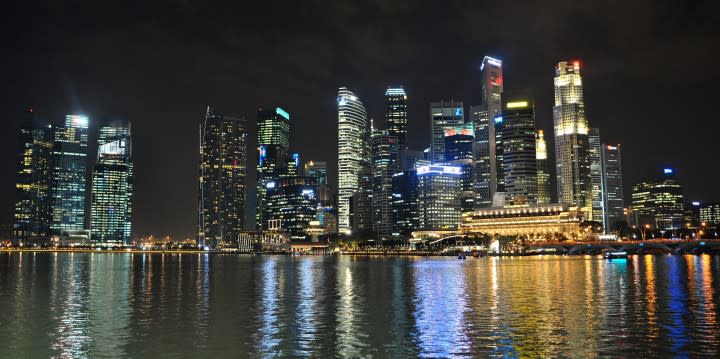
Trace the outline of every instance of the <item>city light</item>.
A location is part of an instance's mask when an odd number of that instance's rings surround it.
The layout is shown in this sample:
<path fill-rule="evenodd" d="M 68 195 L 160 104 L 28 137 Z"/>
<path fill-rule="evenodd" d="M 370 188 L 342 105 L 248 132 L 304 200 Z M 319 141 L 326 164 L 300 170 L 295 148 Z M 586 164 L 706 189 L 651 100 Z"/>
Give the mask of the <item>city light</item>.
<path fill-rule="evenodd" d="M 520 101 L 516 102 L 511 102 L 507 103 L 507 107 L 508 109 L 519 108 L 524 108 L 528 107 L 528 102 L 526 101 Z"/>

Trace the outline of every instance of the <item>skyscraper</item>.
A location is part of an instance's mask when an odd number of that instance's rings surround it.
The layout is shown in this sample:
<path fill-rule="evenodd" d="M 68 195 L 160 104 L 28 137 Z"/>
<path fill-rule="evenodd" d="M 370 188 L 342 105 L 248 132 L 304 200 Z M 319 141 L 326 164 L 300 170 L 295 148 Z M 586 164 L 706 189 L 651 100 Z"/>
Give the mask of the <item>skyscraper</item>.
<path fill-rule="evenodd" d="M 13 237 L 23 241 L 41 237 L 47 237 L 50 232 L 51 216 L 50 197 L 51 171 L 50 155 L 53 143 L 51 139 L 51 126 L 39 120 L 33 110 L 29 109 L 24 113 L 24 117 L 20 130 L 18 157 L 17 163 L 16 200 L 14 211 Z"/>
<path fill-rule="evenodd" d="M 616 223 L 625 221 L 622 170 L 622 165 L 620 148 L 620 144 L 613 146 L 614 145 L 601 144 L 601 156 L 602 192 L 603 207 L 604 209 L 603 226 L 606 233 L 612 232 Z"/>
<path fill-rule="evenodd" d="M 202 245 L 215 246 L 223 242 L 229 242 L 237 240 L 239 233 L 247 228 L 245 218 L 247 210 L 247 130 L 244 120 L 225 116 L 214 111 L 208 106 L 205 117 L 200 126 L 200 157 L 198 243 Z"/>
<path fill-rule="evenodd" d="M 482 124 L 479 129 L 483 133 L 478 136 L 483 140 L 487 137 L 487 153 L 484 158 L 480 158 L 485 151 L 482 147 L 478 147 L 476 151 L 476 161 L 486 165 L 477 169 L 479 171 L 487 171 L 489 193 L 489 200 L 480 202 L 480 206 L 490 205 L 496 191 L 503 191 L 502 185 L 500 165 L 497 162 L 499 149 L 496 141 L 498 138 L 494 119 L 502 114 L 502 95 L 504 88 L 504 83 L 502 67 L 502 61 L 488 56 L 484 56 L 481 66 L 481 90 L 484 114 L 480 113 L 479 119 Z M 480 176 L 486 176 L 481 173 Z"/>
<path fill-rule="evenodd" d="M 493 167 L 496 163 L 494 148 L 495 148 L 495 134 L 494 125 L 488 116 L 488 113 L 484 106 L 471 106 L 470 109 L 471 122 L 473 123 L 475 131 L 475 142 L 473 146 L 473 150 L 475 166 L 474 175 L 474 189 L 476 196 L 475 204 L 479 208 L 486 208 L 492 206 L 492 198 L 496 188 L 496 179 L 492 183 L 492 192 L 491 189 L 491 162 Z M 491 132 L 490 127 L 493 127 L 492 131 L 493 155 L 490 155 L 490 137 Z"/>
<path fill-rule="evenodd" d="M 588 217 L 593 221 L 603 223 L 605 217 L 603 195 L 604 190 L 602 181 L 601 146 L 601 142 L 599 130 L 598 128 L 590 128 L 588 136 L 588 144 L 589 146 L 588 159 L 590 166 L 590 173 L 592 188 L 592 217 Z"/>
<path fill-rule="evenodd" d="M 359 189 L 359 172 L 370 169 L 370 140 L 368 119 L 366 110 L 361 100 L 352 92 L 345 87 L 339 87 L 337 100 L 338 108 L 338 228 L 341 233 L 349 234 L 351 230 L 350 211 L 351 213 L 350 199 Z"/>
<path fill-rule="evenodd" d="M 289 174 L 287 169 L 296 169 L 290 164 L 296 162 L 289 153 L 290 131 L 290 114 L 280 107 L 266 108 L 260 107 L 257 113 L 258 159 L 256 176 L 257 196 L 256 225 L 258 229 L 267 229 L 267 223 L 264 217 L 266 202 L 265 196 L 268 182 L 276 180 L 286 175 L 297 176 L 297 172 Z"/>
<path fill-rule="evenodd" d="M 435 165 L 423 166 L 417 168 L 418 220 L 419 228 L 426 230 L 451 230 L 456 229 L 460 221 L 461 213 L 459 198 L 461 187 L 461 168 L 453 166 Z"/>
<path fill-rule="evenodd" d="M 393 135 L 389 135 L 389 131 L 385 130 L 373 130 L 371 135 L 372 151 L 372 229 L 375 234 L 381 238 L 388 238 L 392 231 L 392 177 L 399 171 L 398 164 L 398 139 Z"/>
<path fill-rule="evenodd" d="M 462 211 L 474 211 L 476 196 L 474 189 L 474 171 L 475 167 L 473 158 L 474 130 L 472 122 L 458 127 L 447 127 L 445 131 L 445 164 L 461 168 L 461 184 L 460 207 Z"/>
<path fill-rule="evenodd" d="M 52 185 L 51 189 L 52 205 L 52 229 L 57 232 L 69 230 L 81 230 L 85 228 L 86 178 L 87 162 L 88 128 L 88 117 L 76 115 L 66 115 L 64 126 L 56 128 L 54 134 L 54 147 L 52 153 Z"/>
<path fill-rule="evenodd" d="M 265 210 L 264 218 L 270 221 L 279 220 L 280 227 L 288 232 L 293 240 L 301 240 L 305 239 L 306 235 L 304 231 L 308 226 L 310 222 L 316 220 L 318 199 L 316 195 L 316 180 L 311 177 L 295 176 L 281 178 L 277 180 L 271 180 L 266 183 L 267 204 Z"/>
<path fill-rule="evenodd" d="M 396 137 L 397 141 L 398 153 L 407 149 L 406 134 L 407 136 L 407 96 L 402 86 L 398 87 L 388 87 L 385 93 L 386 103 L 386 116 L 388 135 Z"/>
<path fill-rule="evenodd" d="M 552 203 L 550 184 L 550 169 L 548 161 L 547 145 L 544 136 L 544 130 L 536 130 L 536 160 L 538 184 L 538 204 L 547 204 Z"/>
<path fill-rule="evenodd" d="M 100 128 L 98 140 L 98 152 L 92 178 L 91 215 L 90 221 L 91 237 L 96 242 L 120 245 L 129 245 L 131 241 L 131 227 L 133 176 L 133 167 L 130 123 L 125 121 L 113 121 L 108 125 Z"/>
<path fill-rule="evenodd" d="M 393 190 L 392 194 L 393 200 L 393 236 L 400 237 L 409 237 L 412 231 L 419 228 L 418 205 L 418 192 L 417 171 L 412 169 L 398 173 L 393 176 L 392 183 Z"/>
<path fill-rule="evenodd" d="M 537 204 L 537 188 L 538 181 L 537 174 L 536 144 L 534 106 L 530 101 L 526 100 L 507 102 L 500 118 L 499 123 L 502 129 L 499 133 L 501 134 L 502 151 L 502 160 L 499 161 L 507 200 L 512 204 Z"/>
<path fill-rule="evenodd" d="M 577 206 L 582 210 L 588 212 L 589 216 L 592 209 L 592 186 L 590 172 L 588 134 L 588 122 L 585 116 L 582 81 L 579 62 L 568 63 L 564 61 L 559 63 L 555 69 L 554 85 L 555 91 L 555 98 L 553 110 L 555 141 L 557 188 L 558 194 L 558 202 Z"/>
<path fill-rule="evenodd" d="M 431 159 L 432 163 L 440 163 L 445 161 L 445 129 L 449 127 L 458 127 L 464 125 L 464 110 L 462 102 L 448 101 L 432 102 L 430 108 L 431 132 Z"/>
<path fill-rule="evenodd" d="M 327 163 L 324 161 L 314 161 L 312 160 L 305 163 L 304 168 L 304 176 L 310 177 L 314 178 L 318 185 L 328 185 L 327 172 Z"/>
<path fill-rule="evenodd" d="M 682 227 L 683 221 L 684 204 L 682 187 L 674 177 L 674 173 L 673 169 L 665 168 L 663 179 L 638 183 L 633 186 L 632 201 L 632 208 L 635 218 L 634 222 L 640 227 L 648 224 L 662 230 L 677 229 Z"/>

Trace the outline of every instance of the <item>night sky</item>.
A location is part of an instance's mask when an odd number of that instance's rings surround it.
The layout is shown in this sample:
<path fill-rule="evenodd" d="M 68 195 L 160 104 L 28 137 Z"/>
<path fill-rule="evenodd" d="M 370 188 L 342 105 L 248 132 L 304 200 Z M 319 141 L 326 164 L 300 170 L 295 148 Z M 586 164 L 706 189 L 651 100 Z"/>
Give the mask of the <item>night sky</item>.
<path fill-rule="evenodd" d="M 334 1 L 263 2 L 250 6 L 241 1 L 224 4 L 190 0 L 145 2 L 65 1 L 15 1 L 5 5 L 0 16 L 3 36 L 1 113 L 6 125 L 0 141 L 0 168 L 5 168 L 0 185 L 0 223 L 12 223 L 15 157 L 21 113 L 28 107 L 47 120 L 61 121 L 67 112 L 90 115 L 92 134 L 101 122 L 117 118 L 132 120 L 135 169 L 134 233 L 195 237 L 199 124 L 208 103 L 226 115 L 246 117 L 250 131 L 250 187 L 254 187 L 255 112 L 258 105 L 280 105 L 291 113 L 292 150 L 301 153 L 301 160 L 326 160 L 331 166 L 331 181 L 336 182 L 336 94 L 338 86 L 347 86 L 361 97 L 378 127 L 384 127 L 383 93 L 387 85 L 404 85 L 409 97 L 409 143 L 412 148 L 423 149 L 429 141 L 429 102 L 444 99 L 464 101 L 466 105 L 481 104 L 479 66 L 484 55 L 503 59 L 505 95 L 530 94 L 535 97 L 537 126 L 551 133 L 554 64 L 562 60 L 581 60 L 584 80 L 586 110 L 591 127 L 599 127 L 603 142 L 622 143 L 626 202 L 633 183 L 656 176 L 665 165 L 674 167 L 689 200 L 720 201 L 717 134 L 720 129 L 717 101 L 720 70 L 717 60 L 720 37 L 715 1 L 458 1 L 454 2 L 374 1 L 360 2 Z M 549 135 L 549 149 L 555 150 Z"/>

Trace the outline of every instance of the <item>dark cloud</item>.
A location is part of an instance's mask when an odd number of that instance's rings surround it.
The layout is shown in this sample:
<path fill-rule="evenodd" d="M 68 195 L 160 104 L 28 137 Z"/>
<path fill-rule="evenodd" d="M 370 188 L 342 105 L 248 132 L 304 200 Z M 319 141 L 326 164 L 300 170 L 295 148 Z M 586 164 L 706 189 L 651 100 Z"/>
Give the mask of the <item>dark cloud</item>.
<path fill-rule="evenodd" d="M 17 127 L 22 109 L 29 105 L 46 118 L 60 120 L 65 113 L 83 111 L 97 121 L 118 117 L 133 121 L 137 176 L 135 224 L 136 232 L 190 236 L 194 233 L 197 149 L 197 125 L 208 103 L 227 114 L 246 117 L 252 134 L 257 105 L 282 105 L 293 114 L 292 146 L 306 158 L 336 163 L 336 128 L 335 99 L 337 86 L 350 86 L 362 96 L 377 125 L 382 125 L 384 88 L 389 84 L 405 84 L 410 96 L 410 145 L 424 147 L 429 136 L 428 102 L 449 97 L 470 105 L 480 103 L 478 66 L 484 54 L 503 58 L 507 93 L 530 94 L 536 98 L 538 123 L 541 128 L 551 129 L 553 65 L 559 60 L 578 58 L 583 62 L 587 109 L 592 126 L 599 127 L 604 141 L 623 143 L 626 189 L 666 165 L 674 165 L 690 199 L 720 200 L 720 189 L 712 185 L 718 173 L 713 140 L 719 129 L 714 103 L 719 72 L 714 62 L 718 54 L 717 5 L 710 1 L 459 1 L 443 2 L 389 1 L 315 1 L 293 2 L 267 1 L 251 5 L 245 2 L 220 3 L 188 0 L 147 2 L 13 2 L 2 15 L 5 83 L 0 109 L 8 125 L 3 137 L 0 164 L 8 170 L 0 183 L 0 222 L 10 222 Z"/>

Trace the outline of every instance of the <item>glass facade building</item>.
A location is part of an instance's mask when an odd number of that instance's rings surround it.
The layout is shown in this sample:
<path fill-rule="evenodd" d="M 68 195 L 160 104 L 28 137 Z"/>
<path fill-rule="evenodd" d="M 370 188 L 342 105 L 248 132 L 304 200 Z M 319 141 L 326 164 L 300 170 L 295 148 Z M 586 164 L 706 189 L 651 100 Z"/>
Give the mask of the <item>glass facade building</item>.
<path fill-rule="evenodd" d="M 16 194 L 14 212 L 13 238 L 22 241 L 32 240 L 36 238 L 47 238 L 50 233 L 50 227 L 52 218 L 51 213 L 50 191 L 51 187 L 51 169 L 50 154 L 54 145 L 51 139 L 52 129 L 50 125 L 39 120 L 33 109 L 25 111 L 20 130 L 15 189 Z"/>
<path fill-rule="evenodd" d="M 371 135 L 372 153 L 372 223 L 372 230 L 378 237 L 387 239 L 392 232 L 393 225 L 392 208 L 392 181 L 393 175 L 399 171 L 398 164 L 398 140 L 394 135 L 390 135 L 388 130 L 373 130 Z"/>
<path fill-rule="evenodd" d="M 407 237 L 411 236 L 411 232 L 419 227 L 418 200 L 418 179 L 416 170 L 412 169 L 395 174 L 392 180 L 393 236 L 398 237 Z"/>
<path fill-rule="evenodd" d="M 341 233 L 350 234 L 352 229 L 352 224 L 350 216 L 351 210 L 351 198 L 360 188 L 360 176 L 361 171 L 370 169 L 370 141 L 369 124 L 366 109 L 359 97 L 345 87 L 341 87 L 338 91 L 337 103 L 338 107 L 338 229 Z"/>
<path fill-rule="evenodd" d="M 68 231 L 85 229 L 86 179 L 87 172 L 88 128 L 89 120 L 87 116 L 73 115 L 67 115 L 63 127 L 56 128 L 54 132 L 54 142 L 52 154 L 52 184 L 51 189 L 52 211 L 52 231 L 58 233 Z"/>
<path fill-rule="evenodd" d="M 460 197 L 462 176 L 462 169 L 455 166 L 432 165 L 417 167 L 417 173 L 418 215 L 418 228 L 425 230 L 452 230 L 457 228 L 461 217 Z"/>
<path fill-rule="evenodd" d="M 267 203 L 264 216 L 269 221 L 280 220 L 280 228 L 288 232 L 292 240 L 304 240 L 306 237 L 305 229 L 309 226 L 310 222 L 316 220 L 318 207 L 317 208 L 318 200 L 316 193 L 318 185 L 313 177 L 296 176 L 298 177 L 287 177 L 266 182 Z"/>
<path fill-rule="evenodd" d="M 646 225 L 650 225 L 661 230 L 669 230 L 682 228 L 684 215 L 684 204 L 682 187 L 673 177 L 671 169 L 665 169 L 665 177 L 658 181 L 641 182 L 633 186 L 632 201 L 632 208 L 636 225 L 642 227 Z"/>
<path fill-rule="evenodd" d="M 386 118 L 388 135 L 393 136 L 397 139 L 398 154 L 401 151 L 407 150 L 407 143 L 406 139 L 407 135 L 407 96 L 403 87 L 388 87 L 385 93 L 386 105 Z"/>
<path fill-rule="evenodd" d="M 705 224 L 705 227 L 710 228 L 717 228 L 720 224 L 720 203 L 704 203 L 700 205 L 699 214 L 699 221 Z"/>
<path fill-rule="evenodd" d="M 590 173 L 592 189 L 592 210 L 590 219 L 596 222 L 603 223 L 605 216 L 605 210 L 603 198 L 604 196 L 604 189 L 602 179 L 602 170 L 601 155 L 602 149 L 601 145 L 600 132 L 598 128 L 590 128 L 588 136 L 588 144 L 589 146 L 588 159 L 590 167 Z"/>
<path fill-rule="evenodd" d="M 502 153 L 502 157 L 498 160 L 503 176 L 498 175 L 498 179 L 502 178 L 502 182 L 506 196 L 506 201 L 513 205 L 530 204 L 537 204 L 537 187 L 538 181 L 537 172 L 535 124 L 534 108 L 533 104 L 527 100 L 507 102 L 501 117 L 495 117 L 499 130 L 501 149 L 497 153 Z"/>
<path fill-rule="evenodd" d="M 602 191 L 602 196 L 604 213 L 602 222 L 606 233 L 610 233 L 614 228 L 616 223 L 626 221 L 626 217 L 624 213 L 624 203 L 621 154 L 621 148 L 620 144 L 614 145 L 602 144 L 600 153 L 601 157 Z"/>
<path fill-rule="evenodd" d="M 488 207 L 492 205 L 492 199 L 496 192 L 503 191 L 501 178 L 502 174 L 501 165 L 497 162 L 501 156 L 499 147 L 497 130 L 494 119 L 502 114 L 502 95 L 504 88 L 502 61 L 485 55 L 481 64 L 481 87 L 482 105 L 481 109 L 473 109 L 473 115 L 477 114 L 474 119 L 476 132 L 475 136 L 478 144 L 475 149 L 475 158 L 478 183 L 477 187 L 488 188 L 488 193 L 480 193 L 481 198 L 478 202 L 478 207 Z"/>
<path fill-rule="evenodd" d="M 463 102 L 449 101 L 431 102 L 430 108 L 431 136 L 430 159 L 432 163 L 441 163 L 445 161 L 445 128 L 461 127 L 465 122 Z"/>
<path fill-rule="evenodd" d="M 471 121 L 474 125 L 475 139 L 475 143 L 473 147 L 474 161 L 474 191 L 476 195 L 475 203 L 478 208 L 486 208 L 492 206 L 492 198 L 496 188 L 496 180 L 493 176 L 492 186 L 493 190 L 491 192 L 491 166 L 495 166 L 496 162 L 494 157 L 495 141 L 495 134 L 494 123 L 490 122 L 487 111 L 484 106 L 471 106 L 470 111 Z M 493 157 L 490 153 L 491 131 L 492 133 Z M 492 127 L 492 132 L 489 128 Z"/>
<path fill-rule="evenodd" d="M 554 121 L 556 173 L 558 198 L 558 202 L 577 206 L 580 210 L 590 214 L 592 210 L 592 187 L 590 171 L 588 134 L 589 130 L 588 122 L 585 114 L 582 78 L 580 72 L 580 64 L 576 61 L 572 63 L 562 61 L 555 67 L 553 117 Z"/>
<path fill-rule="evenodd" d="M 257 196 L 256 223 L 258 229 L 268 229 L 267 219 L 263 217 L 266 210 L 266 193 L 267 183 L 278 179 L 284 176 L 298 176 L 297 172 L 288 173 L 298 169 L 299 159 L 294 159 L 289 152 L 290 134 L 290 114 L 280 107 L 264 108 L 260 107 L 257 112 L 258 160 L 256 170 L 256 192 Z"/>
<path fill-rule="evenodd" d="M 133 177 L 133 167 L 130 123 L 126 121 L 113 121 L 108 125 L 100 128 L 98 139 L 98 152 L 92 178 L 91 215 L 90 219 L 91 239 L 96 242 L 118 245 L 131 245 L 131 228 Z"/>
<path fill-rule="evenodd" d="M 247 130 L 244 120 L 225 116 L 216 112 L 208 106 L 205 118 L 200 125 L 200 155 L 198 239 L 199 244 L 213 247 L 220 244 L 236 241 L 241 231 L 246 230 L 247 196 Z"/>

